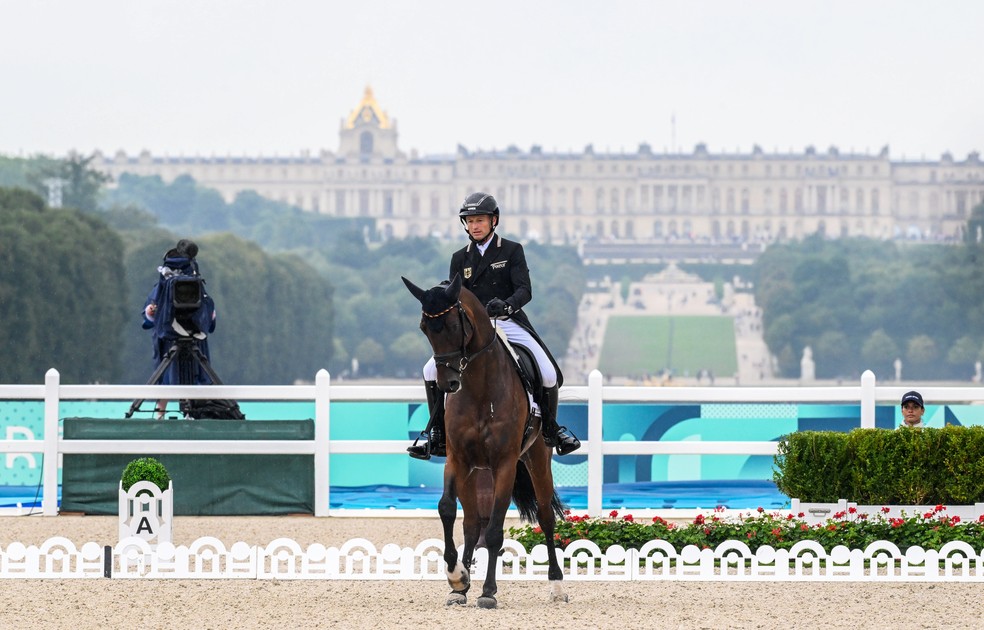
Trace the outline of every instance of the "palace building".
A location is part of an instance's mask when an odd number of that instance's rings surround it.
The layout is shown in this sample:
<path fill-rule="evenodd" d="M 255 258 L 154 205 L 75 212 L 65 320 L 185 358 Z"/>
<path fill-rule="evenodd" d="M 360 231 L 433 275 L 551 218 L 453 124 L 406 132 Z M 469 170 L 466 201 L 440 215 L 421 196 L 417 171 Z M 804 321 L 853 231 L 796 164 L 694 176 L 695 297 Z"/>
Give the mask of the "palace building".
<path fill-rule="evenodd" d="M 701 143 L 689 153 L 658 153 L 645 143 L 632 153 L 599 153 L 589 145 L 581 153 L 549 153 L 534 145 L 528 152 L 512 146 L 502 150 L 472 151 L 459 145 L 454 154 L 422 156 L 399 149 L 396 119 L 389 119 L 368 87 L 361 101 L 341 123 L 337 151 L 305 152 L 292 157 L 161 157 L 145 151 L 136 157 L 120 152 L 111 157 L 97 153 L 92 165 L 116 177 L 124 173 L 161 176 L 166 182 L 187 174 L 201 185 L 218 190 L 228 201 L 246 189 L 312 212 L 341 217 L 372 217 L 382 238 L 432 235 L 458 237 L 457 210 L 468 193 L 481 190 L 493 192 L 503 211 L 503 230 L 521 237 L 546 242 L 637 242 L 764 243 L 822 233 L 830 237 L 853 236 L 946 240 L 960 238 L 972 208 L 984 200 L 984 165 L 975 151 L 961 161 L 946 153 L 937 161 L 892 161 L 887 147 L 876 154 L 843 153 L 833 146 L 822 152 L 808 146 L 802 153 L 767 153 L 757 146 L 749 153 L 712 153 Z"/>

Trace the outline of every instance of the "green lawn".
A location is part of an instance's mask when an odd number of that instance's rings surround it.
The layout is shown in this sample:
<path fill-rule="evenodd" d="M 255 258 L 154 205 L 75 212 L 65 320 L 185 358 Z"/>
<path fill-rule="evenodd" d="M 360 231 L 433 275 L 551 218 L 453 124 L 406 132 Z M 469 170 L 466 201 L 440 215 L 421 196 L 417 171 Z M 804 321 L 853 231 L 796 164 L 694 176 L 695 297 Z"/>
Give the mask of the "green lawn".
<path fill-rule="evenodd" d="M 676 376 L 695 375 L 700 369 L 708 369 L 718 376 L 731 376 L 737 372 L 737 355 L 732 316 L 614 316 L 609 318 L 600 357 L 599 369 L 606 376 L 642 377 L 656 374 L 666 368 L 671 368 Z"/>

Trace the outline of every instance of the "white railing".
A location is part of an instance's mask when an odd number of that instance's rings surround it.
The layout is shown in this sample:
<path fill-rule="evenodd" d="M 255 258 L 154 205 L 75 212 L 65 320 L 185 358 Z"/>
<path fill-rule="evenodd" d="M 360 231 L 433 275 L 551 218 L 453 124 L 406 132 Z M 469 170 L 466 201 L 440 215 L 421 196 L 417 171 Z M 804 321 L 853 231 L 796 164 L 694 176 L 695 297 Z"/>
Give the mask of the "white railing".
<path fill-rule="evenodd" d="M 44 440 L 0 440 L 0 453 L 43 453 L 42 515 L 57 515 L 57 466 L 43 465 L 59 461 L 63 453 L 110 454 L 292 454 L 314 456 L 315 516 L 329 516 L 329 461 L 332 454 L 405 454 L 406 440 L 330 440 L 330 402 L 386 401 L 390 402 L 425 401 L 423 385 L 331 385 L 328 371 L 319 370 L 314 385 L 262 386 L 61 385 L 58 370 L 50 369 L 43 385 L 0 385 L 0 400 L 44 400 Z M 707 455 L 775 455 L 777 442 L 767 441 L 643 441 L 602 441 L 603 406 L 609 403 L 831 403 L 860 404 L 860 426 L 874 428 L 877 403 L 896 403 L 908 388 L 899 385 L 877 386 L 873 372 L 865 371 L 858 386 L 798 387 L 639 387 L 603 385 L 603 375 L 596 370 L 589 375 L 588 386 L 565 386 L 561 393 L 562 403 L 580 402 L 588 405 L 588 434 L 580 451 L 587 455 L 588 514 L 597 515 L 602 511 L 603 459 L 607 455 L 688 454 Z M 315 440 L 206 440 L 65 440 L 59 436 L 59 402 L 66 400 L 153 400 L 158 399 L 216 399 L 280 401 L 312 400 L 315 404 Z M 923 398 L 936 404 L 955 403 L 984 403 L 984 387 L 929 386 L 920 388 Z"/>
<path fill-rule="evenodd" d="M 410 548 L 388 543 L 381 549 L 367 539 L 353 539 L 335 548 L 316 543 L 304 547 L 290 538 L 279 538 L 264 546 L 239 541 L 228 547 L 216 537 L 203 537 L 186 546 L 162 543 L 156 547 L 137 537 L 122 538 L 114 547 L 90 541 L 78 547 L 68 538 L 56 537 L 34 546 L 15 542 L 0 548 L 0 579 L 18 578 L 41 579 L 215 579 L 290 580 L 446 580 L 443 540 L 427 539 Z M 711 550 L 690 545 L 678 550 L 664 540 L 652 540 L 635 550 L 613 545 L 603 552 L 592 540 L 579 540 L 556 552 L 565 581 L 747 581 L 984 582 L 984 555 L 964 541 L 950 541 L 937 550 L 913 546 L 904 551 L 890 541 L 876 541 L 863 549 L 838 546 L 828 551 L 816 541 L 800 541 L 787 550 L 763 546 L 753 550 L 742 540 L 727 540 Z M 506 539 L 501 553 L 494 558 L 497 579 L 509 581 L 547 581 L 549 565 L 545 544 L 528 551 L 518 542 Z M 488 549 L 476 549 L 470 574 L 484 577 L 489 563 Z"/>

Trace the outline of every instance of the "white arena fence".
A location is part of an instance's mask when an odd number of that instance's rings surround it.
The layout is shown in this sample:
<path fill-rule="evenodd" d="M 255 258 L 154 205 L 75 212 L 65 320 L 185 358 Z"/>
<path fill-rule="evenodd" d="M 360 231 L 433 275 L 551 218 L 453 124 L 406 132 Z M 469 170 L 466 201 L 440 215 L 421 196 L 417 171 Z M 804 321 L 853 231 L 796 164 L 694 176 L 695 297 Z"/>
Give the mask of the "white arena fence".
<path fill-rule="evenodd" d="M 116 546 L 102 546 L 91 541 L 78 548 L 67 538 L 55 537 L 36 547 L 13 542 L 0 550 L 0 578 L 53 579 L 90 578 L 157 579 L 358 580 L 446 580 L 442 540 L 428 539 L 411 548 L 389 543 L 380 549 L 366 539 L 353 539 L 336 548 L 314 543 L 304 548 L 291 539 L 279 538 L 262 547 L 239 542 L 228 548 L 217 538 L 203 537 L 184 547 L 163 542 L 155 547 L 136 537 L 122 539 Z M 726 541 L 713 550 L 688 546 L 678 552 L 665 541 L 653 540 L 636 550 L 613 546 L 604 552 L 592 541 L 580 540 L 557 552 L 566 581 L 859 581 L 984 582 L 984 555 L 963 542 L 950 542 L 937 551 L 913 547 L 903 552 L 891 542 L 876 541 L 863 550 L 837 546 L 828 553 L 815 541 L 801 541 L 788 550 L 761 546 L 754 553 L 743 541 Z M 495 563 L 498 580 L 548 580 L 547 547 L 538 544 L 530 553 L 515 540 L 507 540 Z M 480 579 L 485 574 L 489 557 L 487 550 L 478 549 L 471 572 Z"/>
<path fill-rule="evenodd" d="M 314 385 L 264 386 L 61 385 L 58 370 L 48 370 L 44 385 L 0 385 L 0 400 L 38 400 L 44 403 L 44 439 L 0 439 L 0 454 L 42 453 L 42 512 L 45 517 L 58 514 L 57 498 L 58 466 L 61 454 L 288 454 L 314 457 L 315 516 L 348 516 L 351 510 L 330 510 L 329 460 L 335 454 L 403 454 L 408 444 L 405 440 L 330 440 L 331 403 L 369 401 L 405 402 L 426 400 L 423 385 L 333 385 L 327 370 L 318 371 Z M 908 388 L 897 385 L 878 386 L 871 370 L 862 375 L 859 385 L 802 387 L 648 387 L 603 385 L 603 375 L 596 370 L 590 373 L 587 386 L 564 386 L 561 392 L 561 404 L 572 402 L 588 404 L 588 434 L 582 442 L 582 452 L 587 456 L 588 514 L 602 514 L 603 459 L 610 455 L 775 455 L 776 441 L 602 441 L 603 408 L 608 403 L 805 403 L 860 404 L 860 427 L 875 427 L 875 408 L 879 402 L 895 404 Z M 65 400 L 152 400 L 161 399 L 220 399 L 268 401 L 313 401 L 315 405 L 314 440 L 152 440 L 66 440 L 61 437 L 59 406 Z M 931 386 L 919 388 L 925 399 L 938 403 L 984 403 L 984 389 L 978 386 L 958 387 Z M 676 518 L 694 517 L 700 510 L 667 509 L 644 511 Z M 357 510 L 357 516 L 408 516 L 405 510 Z M 419 516 L 436 516 L 436 510 L 421 510 Z"/>

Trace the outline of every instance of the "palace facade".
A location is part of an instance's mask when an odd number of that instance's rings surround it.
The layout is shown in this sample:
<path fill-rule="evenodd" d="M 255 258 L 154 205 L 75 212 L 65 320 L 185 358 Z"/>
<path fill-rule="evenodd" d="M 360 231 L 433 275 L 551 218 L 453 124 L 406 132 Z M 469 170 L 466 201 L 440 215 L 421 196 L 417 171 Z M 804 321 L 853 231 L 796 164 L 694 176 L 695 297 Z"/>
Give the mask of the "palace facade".
<path fill-rule="evenodd" d="M 549 153 L 534 145 L 528 152 L 511 146 L 503 150 L 471 151 L 459 145 L 454 155 L 423 156 L 399 150 L 396 120 L 389 119 L 368 87 L 360 103 L 340 124 L 338 151 L 305 152 L 293 157 L 161 157 L 145 151 L 138 156 L 98 154 L 92 164 L 116 178 L 121 174 L 158 175 L 166 181 L 190 174 L 200 185 L 218 190 L 229 201 L 246 189 L 312 212 L 341 217 L 372 217 L 382 238 L 431 235 L 447 238 L 461 236 L 455 219 L 462 199 L 474 190 L 492 191 L 502 208 L 504 232 L 547 242 L 615 241 L 630 242 L 761 242 L 804 237 L 819 231 L 831 237 L 856 236 L 944 240 L 960 238 L 972 207 L 984 201 L 984 165 L 975 151 L 961 161 L 946 153 L 937 161 L 892 161 L 887 146 L 875 155 L 840 152 L 835 146 L 820 152 L 809 146 L 801 153 L 767 153 L 757 146 L 749 153 L 712 153 L 699 144 L 689 153 L 658 153 L 644 143 L 633 153 L 597 153 L 590 144 L 581 153 Z"/>

